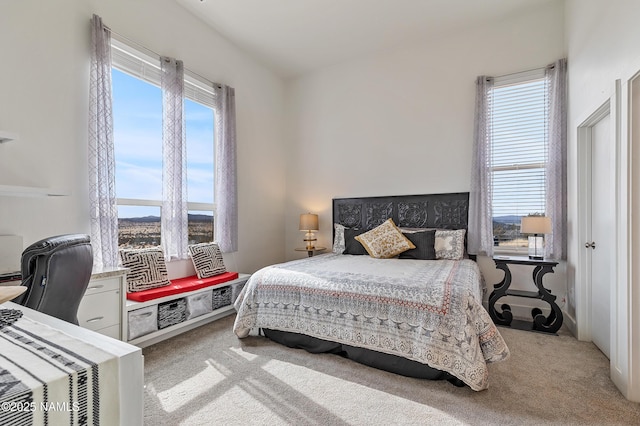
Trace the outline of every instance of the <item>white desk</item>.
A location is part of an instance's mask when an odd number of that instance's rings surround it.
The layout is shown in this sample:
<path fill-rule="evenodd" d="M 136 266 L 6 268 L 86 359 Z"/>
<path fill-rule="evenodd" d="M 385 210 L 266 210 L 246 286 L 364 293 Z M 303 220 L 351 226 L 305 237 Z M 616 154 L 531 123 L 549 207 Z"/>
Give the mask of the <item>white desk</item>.
<path fill-rule="evenodd" d="M 93 395 L 97 395 L 96 401 L 90 403 L 87 416 L 99 415 L 101 424 L 143 425 L 143 359 L 141 349 L 120 341 L 74 325 L 10 302 L 5 302 L 0 309 L 17 309 L 23 312 L 23 317 L 15 323 L 0 330 L 0 379 L 5 386 L 8 380 L 14 390 L 22 388 L 24 393 L 34 396 L 29 406 L 19 402 L 5 403 L 12 397 L 6 385 L 4 396 L 0 390 L 0 419 L 11 419 L 14 413 L 8 412 L 13 409 L 18 417 L 17 409 L 22 408 L 30 422 L 24 424 L 58 424 L 55 420 L 72 412 L 75 417 L 79 411 L 77 401 L 87 400 Z M 39 399 L 44 395 L 47 401 L 45 408 Z M 74 373 L 70 374 L 66 368 L 70 364 Z M 92 388 L 83 388 L 87 384 L 89 380 Z M 66 361 L 57 363 L 61 356 Z M 60 353 L 52 358 L 52 352 Z M 61 398 L 61 390 L 66 391 Z"/>

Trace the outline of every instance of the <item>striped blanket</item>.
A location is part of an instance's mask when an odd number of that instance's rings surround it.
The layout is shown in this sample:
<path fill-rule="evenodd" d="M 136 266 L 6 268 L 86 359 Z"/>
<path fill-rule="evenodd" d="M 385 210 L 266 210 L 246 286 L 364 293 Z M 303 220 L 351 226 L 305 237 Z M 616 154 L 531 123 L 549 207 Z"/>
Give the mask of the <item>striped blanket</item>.
<path fill-rule="evenodd" d="M 22 317 L 17 322 L 0 328 L 0 425 L 80 425 L 117 424 L 119 416 L 118 385 L 118 357 L 38 322 Z"/>
<path fill-rule="evenodd" d="M 233 330 L 239 338 L 246 337 L 251 329 L 264 328 L 304 334 L 318 338 L 404 357 L 452 374 L 477 391 L 488 387 L 487 363 L 507 359 L 509 350 L 488 314 L 481 305 L 482 279 L 477 264 L 469 259 L 459 261 L 441 260 L 379 259 L 364 256 L 327 254 L 264 268 L 252 275 L 234 304 L 238 312 Z"/>

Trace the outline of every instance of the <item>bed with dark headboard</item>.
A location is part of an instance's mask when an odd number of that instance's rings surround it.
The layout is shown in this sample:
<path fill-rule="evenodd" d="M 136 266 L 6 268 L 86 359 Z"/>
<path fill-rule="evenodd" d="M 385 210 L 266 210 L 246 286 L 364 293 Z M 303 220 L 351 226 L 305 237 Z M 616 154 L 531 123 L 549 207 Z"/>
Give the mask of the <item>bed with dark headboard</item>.
<path fill-rule="evenodd" d="M 367 365 L 408 376 L 429 379 L 446 379 L 457 385 L 468 384 L 474 391 L 488 387 L 487 363 L 507 359 L 509 352 L 497 329 L 482 306 L 482 280 L 478 266 L 466 256 L 451 257 L 385 258 L 376 258 L 369 248 L 357 255 L 342 248 L 339 239 L 391 227 L 392 231 L 417 242 L 410 234 L 431 232 L 437 246 L 447 247 L 447 241 L 437 241 L 449 232 L 466 234 L 468 211 L 468 193 L 371 197 L 339 198 L 333 199 L 334 252 L 263 268 L 252 276 L 235 303 L 238 312 L 233 331 L 240 337 L 246 337 L 251 330 L 262 329 L 267 337 L 290 347 L 303 348 L 311 352 L 328 352 L 340 354 Z"/>
<path fill-rule="evenodd" d="M 333 222 L 349 228 L 360 228 L 368 230 L 380 225 L 389 218 L 392 218 L 397 226 L 405 228 L 467 229 L 469 196 L 469 192 L 459 193 L 369 197 L 347 198 L 339 198 L 333 199 Z"/>
<path fill-rule="evenodd" d="M 364 230 L 370 230 L 384 223 L 390 217 L 398 227 L 408 229 L 448 229 L 452 230 L 461 229 L 467 230 L 468 220 L 469 192 L 460 192 L 458 193 L 449 193 L 414 195 L 338 198 L 332 199 L 333 223 L 342 225 L 347 228 L 354 228 Z M 466 246 L 466 233 L 465 235 L 465 248 Z M 476 256 L 470 256 L 473 260 Z"/>

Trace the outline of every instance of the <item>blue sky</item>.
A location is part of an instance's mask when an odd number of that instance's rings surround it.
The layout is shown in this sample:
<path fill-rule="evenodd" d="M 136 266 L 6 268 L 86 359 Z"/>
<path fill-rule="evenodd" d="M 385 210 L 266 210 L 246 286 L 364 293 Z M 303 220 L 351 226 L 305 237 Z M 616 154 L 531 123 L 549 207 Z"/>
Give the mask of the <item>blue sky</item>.
<path fill-rule="evenodd" d="M 161 200 L 162 184 L 162 94 L 160 88 L 114 69 L 112 74 L 113 84 L 113 105 L 116 166 L 116 193 L 119 198 L 131 198 L 155 200 Z M 214 122 L 213 109 L 187 99 L 185 105 L 187 148 L 187 172 L 188 200 L 192 202 L 213 203 Z M 119 217 L 129 217 L 159 214 L 159 210 L 152 207 L 119 207 Z"/>

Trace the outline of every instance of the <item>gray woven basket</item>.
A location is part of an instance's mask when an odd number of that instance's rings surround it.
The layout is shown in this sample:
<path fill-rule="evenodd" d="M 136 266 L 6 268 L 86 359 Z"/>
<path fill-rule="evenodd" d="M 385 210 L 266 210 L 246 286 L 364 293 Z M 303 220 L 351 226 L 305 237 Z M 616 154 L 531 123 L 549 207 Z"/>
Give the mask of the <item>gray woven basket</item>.
<path fill-rule="evenodd" d="M 186 314 L 187 304 L 185 299 L 182 298 L 158 304 L 158 328 L 161 329 L 177 324 L 186 320 Z"/>
<path fill-rule="evenodd" d="M 231 305 L 232 301 L 231 300 L 231 289 L 229 286 L 217 289 L 213 289 L 212 296 L 212 310 L 218 309 L 225 306 Z"/>

